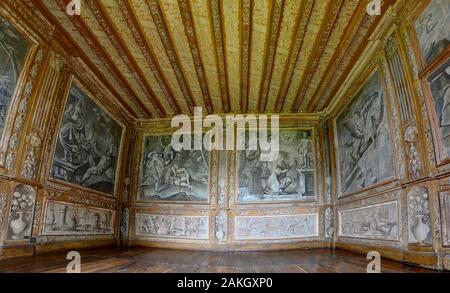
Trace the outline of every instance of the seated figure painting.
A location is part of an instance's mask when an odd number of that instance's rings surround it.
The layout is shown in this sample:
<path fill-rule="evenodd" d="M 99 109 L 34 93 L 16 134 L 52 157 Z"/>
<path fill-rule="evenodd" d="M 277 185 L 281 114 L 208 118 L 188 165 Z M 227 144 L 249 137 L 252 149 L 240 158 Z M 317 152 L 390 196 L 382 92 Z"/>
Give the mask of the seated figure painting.
<path fill-rule="evenodd" d="M 140 195 L 140 200 L 147 201 L 174 201 L 203 202 L 208 200 L 209 152 L 204 150 L 187 150 L 175 151 L 171 145 L 171 136 L 166 135 L 160 136 L 148 136 L 144 138 L 143 155 L 141 163 Z"/>
<path fill-rule="evenodd" d="M 260 159 L 261 149 L 237 151 L 238 177 L 238 201 L 242 203 L 249 202 L 274 201 L 302 201 L 315 199 L 315 176 L 313 144 L 312 135 L 310 130 L 286 130 L 280 130 L 279 137 L 280 141 L 279 146 L 279 152 L 277 158 L 271 161 L 264 161 Z"/>
<path fill-rule="evenodd" d="M 85 187 L 110 195 L 114 194 L 114 189 L 118 157 L 120 149 L 120 144 L 122 133 L 122 127 L 113 120 L 78 87 L 74 85 L 70 90 L 69 97 L 66 105 L 57 139 L 57 143 L 55 151 L 52 172 L 54 178 Z"/>

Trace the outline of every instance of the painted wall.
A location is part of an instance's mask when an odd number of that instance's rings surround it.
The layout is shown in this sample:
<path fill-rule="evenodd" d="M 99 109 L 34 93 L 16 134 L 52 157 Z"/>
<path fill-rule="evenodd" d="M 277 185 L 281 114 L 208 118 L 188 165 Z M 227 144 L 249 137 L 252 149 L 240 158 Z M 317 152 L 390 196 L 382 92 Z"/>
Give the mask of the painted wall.
<path fill-rule="evenodd" d="M 25 2 L 13 1 L 1 1 L 0 8 L 0 99 L 0 257 L 24 256 L 53 249 L 116 245 L 119 238 L 120 208 L 128 146 L 125 142 L 129 140 L 130 131 L 127 113 L 113 102 L 111 93 L 77 60 L 70 55 L 70 48 L 65 47 L 54 33 L 54 28 L 31 9 L 22 7 Z"/>
<path fill-rule="evenodd" d="M 357 63 L 336 97 L 336 102 L 328 111 L 333 148 L 331 159 L 336 176 L 333 181 L 335 231 L 334 246 L 366 253 L 371 250 L 379 251 L 383 256 L 402 261 L 419 264 L 430 267 L 449 269 L 448 221 L 449 217 L 448 196 L 450 171 L 447 136 L 447 118 L 450 114 L 448 66 L 449 61 L 448 30 L 450 12 L 446 1 L 434 0 L 426 1 L 400 1 L 387 15 L 366 48 L 365 55 Z"/>
<path fill-rule="evenodd" d="M 222 250 L 248 250 L 311 247 L 321 247 L 329 245 L 330 238 L 326 241 L 324 220 L 325 210 L 329 205 L 329 199 L 326 195 L 324 172 L 325 148 L 323 144 L 324 130 L 317 116 L 311 115 L 280 115 L 280 152 L 275 161 L 267 162 L 261 160 L 261 151 L 214 150 L 210 152 L 197 150 L 177 152 L 171 148 L 170 139 L 172 134 L 177 128 L 170 128 L 170 120 L 142 121 L 136 124 L 137 133 L 133 157 L 130 190 L 130 197 L 128 205 L 130 227 L 125 241 L 129 245 L 135 245 L 180 248 Z"/>

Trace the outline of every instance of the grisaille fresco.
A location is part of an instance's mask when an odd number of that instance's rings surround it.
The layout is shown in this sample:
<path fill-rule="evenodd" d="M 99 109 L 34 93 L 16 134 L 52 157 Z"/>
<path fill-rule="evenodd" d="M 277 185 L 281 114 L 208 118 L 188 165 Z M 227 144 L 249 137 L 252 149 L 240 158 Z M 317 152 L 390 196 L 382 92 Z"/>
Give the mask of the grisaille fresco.
<path fill-rule="evenodd" d="M 368 80 L 352 102 L 336 121 L 338 143 L 339 159 L 340 183 L 341 192 L 346 193 L 353 192 L 394 176 L 394 170 L 392 150 L 389 134 L 385 102 L 379 74 L 377 70 Z"/>
<path fill-rule="evenodd" d="M 235 239 L 238 240 L 274 239 L 295 238 L 315 237 L 318 236 L 318 214 L 301 214 L 299 215 L 265 216 L 237 216 L 235 219 Z"/>
<path fill-rule="evenodd" d="M 206 216 L 189 216 L 169 215 L 147 214 L 136 214 L 136 235 L 140 236 L 157 237 L 182 238 L 195 239 L 209 239 L 209 218 Z"/>
<path fill-rule="evenodd" d="M 441 142 L 447 155 L 447 157 L 450 156 L 450 59 L 434 73 L 429 77 L 428 81 L 430 85 L 431 90 L 434 102 L 435 110 L 437 118 L 438 126 L 440 132 Z"/>
<path fill-rule="evenodd" d="M 1 138 L 6 121 L 8 110 L 16 88 L 18 83 L 19 77 L 23 68 L 30 45 L 29 41 L 23 36 L 19 32 L 12 24 L 0 16 L 0 138 Z"/>
<path fill-rule="evenodd" d="M 122 133 L 122 127 L 109 117 L 108 114 L 97 105 L 76 85 L 72 85 L 64 112 L 62 121 L 58 136 L 54 157 L 52 172 L 54 178 L 85 187 L 104 193 L 112 195 L 114 191 L 118 156 L 120 151 L 120 145 Z"/>
<path fill-rule="evenodd" d="M 448 0 L 432 0 L 426 9 L 422 13 L 416 21 L 415 26 L 421 48 L 427 64 L 429 64 L 449 45 L 450 33 L 449 26 L 450 28 L 450 6 Z"/>
<path fill-rule="evenodd" d="M 398 231 L 399 227 L 398 222 L 398 214 L 397 201 L 386 203 L 346 210 L 339 211 L 339 236 L 386 240 L 398 240 Z"/>
<path fill-rule="evenodd" d="M 36 194 L 35 190 L 31 187 L 27 185 L 19 184 L 15 189 L 13 193 L 10 210 L 10 214 L 8 234 L 8 239 L 13 240 L 20 240 L 29 239 L 31 235 L 31 231 L 33 223 L 34 208 L 36 200 Z"/>
<path fill-rule="evenodd" d="M 149 201 L 208 201 L 209 152 L 202 150 L 183 150 L 178 152 L 174 151 L 171 145 L 171 136 L 165 135 L 163 136 L 148 136 L 144 138 L 143 156 L 141 163 L 140 191 L 139 196 L 140 200 Z"/>
<path fill-rule="evenodd" d="M 429 199 L 428 190 L 423 187 L 419 186 L 414 188 L 410 190 L 407 196 L 408 206 L 408 235 L 409 243 L 432 244 L 432 235 L 431 218 L 429 210 Z"/>
<path fill-rule="evenodd" d="M 260 150 L 246 150 L 237 152 L 238 173 L 238 202 L 271 201 L 294 200 L 299 201 L 311 199 L 315 199 L 315 185 L 314 172 L 315 168 L 312 136 L 311 131 L 295 130 L 280 130 L 280 135 L 279 154 L 277 159 L 273 161 L 260 161 Z"/>
<path fill-rule="evenodd" d="M 450 192 L 447 191 L 439 194 L 440 200 L 442 223 L 443 245 L 446 246 L 450 246 Z"/>
<path fill-rule="evenodd" d="M 114 234 L 114 211 L 102 209 L 87 207 L 66 203 L 49 201 L 46 211 L 43 235 L 65 235 L 108 234 Z"/>

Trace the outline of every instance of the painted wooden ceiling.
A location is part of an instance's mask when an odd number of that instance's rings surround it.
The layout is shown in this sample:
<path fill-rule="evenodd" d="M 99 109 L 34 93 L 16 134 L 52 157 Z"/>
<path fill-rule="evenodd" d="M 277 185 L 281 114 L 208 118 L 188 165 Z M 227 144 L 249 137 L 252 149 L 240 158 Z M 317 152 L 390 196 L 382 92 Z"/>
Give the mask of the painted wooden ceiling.
<path fill-rule="evenodd" d="M 380 17 L 369 16 L 366 12 L 367 1 L 345 0 L 124 0 L 81 0 L 81 16 L 69 16 L 66 12 L 67 0 L 41 0 L 39 4 L 41 12 L 52 22 L 72 45 L 75 51 L 107 85 L 135 118 L 150 118 L 169 117 L 179 113 L 192 114 L 195 106 L 203 107 L 204 113 L 249 112 L 291 113 L 302 112 L 310 113 L 324 111 L 364 48 Z M 393 1 L 383 1 L 385 7 L 392 4 Z"/>

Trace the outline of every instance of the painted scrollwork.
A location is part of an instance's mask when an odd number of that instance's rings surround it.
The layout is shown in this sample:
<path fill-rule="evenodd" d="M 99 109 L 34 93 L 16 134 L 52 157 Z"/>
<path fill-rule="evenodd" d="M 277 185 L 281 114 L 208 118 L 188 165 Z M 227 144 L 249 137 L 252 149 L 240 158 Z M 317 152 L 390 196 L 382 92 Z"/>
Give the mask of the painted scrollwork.
<path fill-rule="evenodd" d="M 13 133 L 9 141 L 9 147 L 8 152 L 6 158 L 6 167 L 9 171 L 14 168 L 16 156 L 16 151 L 18 147 L 20 139 L 20 133 L 23 127 L 28 103 L 32 93 L 34 84 L 44 59 L 44 51 L 42 47 L 38 50 L 35 61 L 32 67 L 26 84 L 25 85 L 22 96 L 22 99 L 19 104 L 18 111 L 17 115 L 14 122 Z"/>
<path fill-rule="evenodd" d="M 4 213 L 7 203 L 7 192 L 6 194 L 5 192 L 0 194 L 0 240 L 1 242 L 3 231 L 3 221 Z"/>
<path fill-rule="evenodd" d="M 333 209 L 330 207 L 328 207 L 325 212 L 325 237 L 328 239 L 333 238 L 334 232 L 333 213 Z"/>
<path fill-rule="evenodd" d="M 129 210 L 128 208 L 124 208 L 121 212 L 120 227 L 120 237 L 123 241 L 127 236 L 128 234 L 129 220 Z"/>
<path fill-rule="evenodd" d="M 226 239 L 227 233 L 227 215 L 225 214 L 217 214 L 215 218 L 215 233 L 217 240 L 222 241 L 223 241 Z"/>
<path fill-rule="evenodd" d="M 30 180 L 36 178 L 39 163 L 37 154 L 42 144 L 42 140 L 38 133 L 32 132 L 27 138 L 27 151 L 23 166 L 22 173 L 23 177 Z"/>
<path fill-rule="evenodd" d="M 422 163 L 420 158 L 420 154 L 418 150 L 415 145 L 417 143 L 417 139 L 418 131 L 416 127 L 410 126 L 405 130 L 404 135 L 404 139 L 406 143 L 406 152 L 408 159 L 407 164 L 408 168 L 408 172 L 411 177 L 415 179 L 420 177 L 422 170 Z"/>

